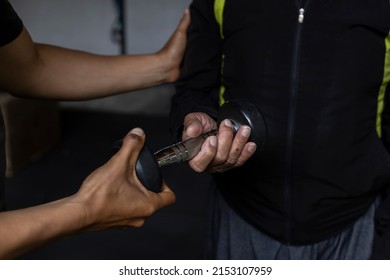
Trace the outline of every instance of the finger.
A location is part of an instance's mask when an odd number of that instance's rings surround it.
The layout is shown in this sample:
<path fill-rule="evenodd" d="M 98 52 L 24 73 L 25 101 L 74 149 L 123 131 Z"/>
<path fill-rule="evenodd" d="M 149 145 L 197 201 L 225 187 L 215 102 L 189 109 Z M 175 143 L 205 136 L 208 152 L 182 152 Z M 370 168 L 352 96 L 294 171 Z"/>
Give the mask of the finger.
<path fill-rule="evenodd" d="M 188 117 L 186 117 L 184 121 L 184 126 L 182 138 L 184 140 L 191 138 L 194 138 L 198 136 L 202 133 L 203 129 L 202 124 L 196 117 L 190 116 Z"/>
<path fill-rule="evenodd" d="M 182 56 L 185 49 L 187 34 L 187 30 L 190 23 L 190 14 L 188 9 L 185 9 L 184 13 L 175 31 L 171 36 L 168 41 L 165 45 L 162 50 L 167 48 L 171 48 L 171 51 L 175 51 L 173 52 L 179 51 L 179 56 L 181 57 Z"/>
<path fill-rule="evenodd" d="M 234 132 L 233 134 L 232 124 L 230 120 L 226 119 L 221 124 L 219 128 L 218 135 L 218 148 L 217 153 L 213 162 L 213 164 L 217 165 L 221 164 L 225 162 L 229 156 L 231 148 L 233 142 Z"/>
<path fill-rule="evenodd" d="M 133 128 L 123 139 L 123 143 L 121 148 L 118 153 L 118 156 L 126 162 L 125 166 L 126 166 L 128 170 L 131 170 L 135 165 L 135 163 L 143 146 L 145 140 L 145 136 L 144 131 L 140 128 Z"/>
<path fill-rule="evenodd" d="M 226 162 L 229 165 L 235 165 L 241 155 L 248 140 L 250 135 L 251 131 L 250 127 L 244 125 L 240 127 L 235 136 L 227 159 Z"/>
<path fill-rule="evenodd" d="M 178 31 L 182 32 L 186 32 L 187 29 L 190 23 L 190 13 L 188 8 L 187 7 L 184 11 L 183 15 L 181 19 L 177 28 Z"/>
<path fill-rule="evenodd" d="M 143 144 L 145 137 L 144 131 L 140 128 L 133 128 L 132 130 L 128 132 L 128 134 L 124 137 L 123 142 L 121 149 L 123 153 L 129 153 L 133 151 L 135 146 L 137 146 L 141 147 Z"/>
<path fill-rule="evenodd" d="M 255 143 L 253 142 L 248 142 L 250 143 L 246 143 L 244 147 L 242 152 L 237 160 L 234 164 L 229 164 L 226 162 L 222 164 L 218 165 L 214 165 L 209 168 L 208 170 L 211 174 L 216 172 L 221 173 L 229 170 L 235 168 L 239 167 L 245 164 L 245 163 L 249 158 L 253 156 L 256 151 L 257 147 Z"/>
<path fill-rule="evenodd" d="M 175 193 L 164 183 L 161 192 L 152 194 L 154 199 L 153 203 L 155 206 L 155 210 L 159 210 L 160 209 L 168 206 L 173 204 L 176 200 L 176 196 Z"/>
<path fill-rule="evenodd" d="M 217 152 L 217 140 L 216 136 L 209 136 L 205 141 L 202 146 L 201 150 L 199 152 L 194 158 L 189 161 L 189 164 L 192 169 L 197 172 L 201 172 L 205 171 L 213 160 Z"/>
<path fill-rule="evenodd" d="M 234 167 L 238 167 L 243 165 L 247 160 L 255 154 L 257 147 L 257 145 L 253 142 L 247 142 L 245 146 L 236 163 Z"/>

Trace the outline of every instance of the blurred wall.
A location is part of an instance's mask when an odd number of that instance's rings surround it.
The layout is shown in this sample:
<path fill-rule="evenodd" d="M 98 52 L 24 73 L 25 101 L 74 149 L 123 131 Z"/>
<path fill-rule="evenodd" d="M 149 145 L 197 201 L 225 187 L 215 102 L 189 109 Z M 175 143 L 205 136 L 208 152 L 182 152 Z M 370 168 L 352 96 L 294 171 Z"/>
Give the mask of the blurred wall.
<path fill-rule="evenodd" d="M 112 30 L 117 22 L 117 11 L 114 0 L 10 0 L 12 4 L 23 20 L 25 25 L 36 42 L 48 43 L 81 50 L 107 55 L 120 53 L 120 46 L 112 38 Z M 154 52 L 160 49 L 175 29 L 185 8 L 190 4 L 191 0 L 125 0 L 126 40 L 127 47 L 126 52 L 130 54 L 136 54 Z M 173 93 L 173 85 L 161 86 L 102 99 L 78 102 L 62 102 L 61 106 L 66 107 L 105 111 L 154 115 L 163 115 L 168 113 L 170 100 Z"/>

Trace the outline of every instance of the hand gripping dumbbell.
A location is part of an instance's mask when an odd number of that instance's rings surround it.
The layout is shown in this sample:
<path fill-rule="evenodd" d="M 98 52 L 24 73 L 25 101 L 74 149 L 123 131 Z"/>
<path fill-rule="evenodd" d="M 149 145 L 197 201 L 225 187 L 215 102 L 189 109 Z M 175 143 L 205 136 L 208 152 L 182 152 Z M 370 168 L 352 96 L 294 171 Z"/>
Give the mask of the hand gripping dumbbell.
<path fill-rule="evenodd" d="M 215 129 L 208 132 L 204 133 L 197 137 L 186 140 L 161 149 L 153 154 L 149 148 L 145 145 L 141 150 L 136 165 L 136 172 L 137 176 L 143 185 L 151 191 L 158 192 L 161 190 L 162 182 L 160 167 L 189 160 L 196 156 L 200 150 L 203 143 L 208 136 L 217 135 L 219 129 Z M 249 140 L 257 144 L 257 152 L 261 151 L 265 146 L 267 135 L 265 122 L 261 113 L 254 104 L 246 100 L 231 100 L 226 102 L 220 107 L 217 118 L 218 127 L 223 120 L 228 119 L 232 122 L 233 131 L 235 134 L 242 125 L 248 125 L 251 129 L 251 134 Z M 121 146 L 122 142 L 120 141 L 115 144 L 117 150 Z"/>

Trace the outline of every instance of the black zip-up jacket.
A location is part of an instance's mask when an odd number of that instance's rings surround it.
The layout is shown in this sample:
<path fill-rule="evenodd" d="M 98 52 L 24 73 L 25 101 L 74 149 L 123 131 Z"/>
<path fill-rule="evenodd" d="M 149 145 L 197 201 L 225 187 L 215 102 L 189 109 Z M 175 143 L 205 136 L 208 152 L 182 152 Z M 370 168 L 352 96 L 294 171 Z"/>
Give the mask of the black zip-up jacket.
<path fill-rule="evenodd" d="M 287 0 L 225 0 L 221 27 L 217 22 L 214 12 L 214 0 L 194 0 L 191 6 L 191 24 L 188 34 L 188 45 L 180 80 L 177 84 L 177 92 L 172 101 L 172 128 L 180 136 L 184 116 L 191 112 L 206 112 L 215 117 L 218 106 L 218 93 L 221 83 L 225 88 L 224 99 L 245 98 L 255 103 L 263 113 L 266 122 L 268 134 L 267 143 L 263 151 L 250 159 L 243 167 L 216 175 L 219 188 L 228 203 L 246 220 L 264 232 L 285 243 L 304 244 L 316 242 L 329 237 L 348 227 L 364 213 L 380 191 L 390 184 L 390 157 L 388 151 L 390 139 L 387 85 L 390 79 L 390 0 Z"/>

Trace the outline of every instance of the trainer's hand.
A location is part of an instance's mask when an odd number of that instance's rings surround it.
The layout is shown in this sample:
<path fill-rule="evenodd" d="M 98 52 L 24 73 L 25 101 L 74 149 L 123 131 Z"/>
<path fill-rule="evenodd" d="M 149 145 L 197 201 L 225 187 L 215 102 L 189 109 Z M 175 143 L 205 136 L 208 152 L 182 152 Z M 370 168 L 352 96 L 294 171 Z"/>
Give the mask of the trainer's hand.
<path fill-rule="evenodd" d="M 190 14 L 188 9 L 186 9 L 183 16 L 180 21 L 175 31 L 161 50 L 156 53 L 164 62 L 163 64 L 171 70 L 166 72 L 170 74 L 166 82 L 172 82 L 176 81 L 179 76 L 180 72 L 180 67 L 184 54 L 186 48 L 187 38 L 187 29 L 190 23 Z"/>
<path fill-rule="evenodd" d="M 248 126 L 241 126 L 235 135 L 230 120 L 225 120 L 221 122 L 217 136 L 211 136 L 204 142 L 200 151 L 197 155 L 188 162 L 190 166 L 194 171 L 199 172 L 207 171 L 212 173 L 217 172 L 223 172 L 243 165 L 256 151 L 256 144 L 248 141 L 251 131 Z M 200 113 L 191 113 L 186 116 L 184 121 L 183 140 L 190 138 L 196 137 L 203 133 L 216 128 L 217 124 L 211 117 L 204 113 Z"/>
<path fill-rule="evenodd" d="M 140 182 L 136 176 L 135 167 L 139 153 L 144 143 L 145 137 L 144 133 L 140 128 L 135 128 L 125 136 L 121 149 L 108 162 L 96 170 L 86 178 L 76 196 L 79 202 L 84 203 L 85 215 L 86 219 L 85 224 L 86 229 L 91 230 L 102 230 L 114 227 L 139 227 L 143 225 L 146 219 L 156 211 L 175 202 L 175 195 L 164 182 L 161 193 L 155 193 L 147 190 Z"/>

